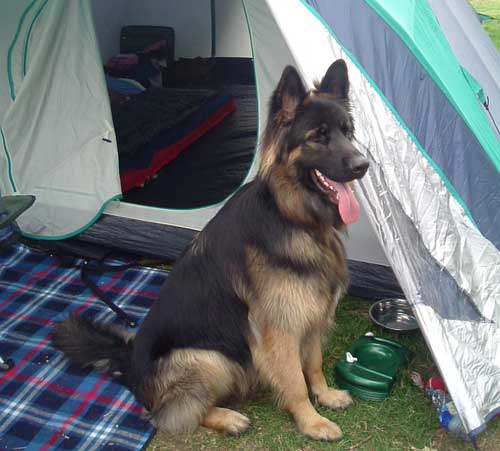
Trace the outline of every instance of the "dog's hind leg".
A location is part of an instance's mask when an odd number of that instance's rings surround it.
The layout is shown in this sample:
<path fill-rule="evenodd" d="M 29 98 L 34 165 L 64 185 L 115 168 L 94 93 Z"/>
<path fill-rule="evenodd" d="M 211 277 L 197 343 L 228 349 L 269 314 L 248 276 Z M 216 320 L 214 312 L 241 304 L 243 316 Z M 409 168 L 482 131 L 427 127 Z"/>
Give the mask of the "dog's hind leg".
<path fill-rule="evenodd" d="M 207 428 L 233 435 L 238 435 L 246 431 L 250 425 L 250 420 L 245 416 L 233 410 L 219 407 L 212 407 L 209 411 L 201 423 L 201 425 Z"/>
<path fill-rule="evenodd" d="M 172 433 L 192 432 L 200 425 L 233 434 L 239 434 L 248 428 L 249 420 L 244 416 L 230 410 L 215 407 L 216 403 L 231 396 L 240 395 L 245 391 L 245 370 L 235 362 L 227 358 L 219 352 L 195 349 L 174 350 L 170 355 L 159 362 L 154 376 L 149 384 L 149 393 L 146 394 L 150 420 L 155 427 L 162 431 Z"/>
<path fill-rule="evenodd" d="M 336 424 L 318 414 L 311 403 L 308 394 L 308 390 L 302 369 L 299 340 L 293 335 L 274 330 L 266 332 L 260 344 L 252 350 L 254 365 L 264 381 L 270 384 L 278 398 L 280 404 L 284 406 L 293 416 L 297 426 L 304 435 L 317 440 L 339 440 L 342 436 L 342 432 Z"/>

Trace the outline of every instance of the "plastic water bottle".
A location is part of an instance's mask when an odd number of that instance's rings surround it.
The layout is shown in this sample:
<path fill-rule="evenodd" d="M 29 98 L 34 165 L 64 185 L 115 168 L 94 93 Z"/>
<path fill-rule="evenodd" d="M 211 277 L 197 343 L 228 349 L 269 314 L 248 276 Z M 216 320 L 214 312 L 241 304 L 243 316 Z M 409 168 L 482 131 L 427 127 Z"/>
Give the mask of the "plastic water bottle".
<path fill-rule="evenodd" d="M 465 440 L 470 440 L 452 400 L 446 390 L 444 383 L 441 378 L 430 378 L 425 385 L 425 391 L 438 412 L 440 424 L 453 435 L 458 438 Z"/>
<path fill-rule="evenodd" d="M 440 424 L 455 437 L 465 440 L 470 440 L 452 400 L 449 395 L 443 380 L 439 377 L 432 377 L 424 383 L 420 375 L 414 372 L 412 375 L 412 380 L 427 396 L 431 401 L 438 413 Z"/>

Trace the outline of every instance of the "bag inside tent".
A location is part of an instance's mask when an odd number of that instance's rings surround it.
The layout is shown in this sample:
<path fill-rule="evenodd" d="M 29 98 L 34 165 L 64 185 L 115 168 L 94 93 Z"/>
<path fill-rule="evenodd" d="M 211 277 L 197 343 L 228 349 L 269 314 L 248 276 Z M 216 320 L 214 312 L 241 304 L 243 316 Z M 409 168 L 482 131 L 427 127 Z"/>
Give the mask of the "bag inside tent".
<path fill-rule="evenodd" d="M 110 101 L 117 141 L 123 201 L 153 207 L 181 209 L 197 208 L 221 202 L 242 184 L 252 163 L 257 139 L 257 109 L 256 90 L 248 26 L 240 2 L 193 2 L 188 8 L 185 1 L 156 1 L 130 2 L 122 1 L 93 1 L 93 15 Z"/>

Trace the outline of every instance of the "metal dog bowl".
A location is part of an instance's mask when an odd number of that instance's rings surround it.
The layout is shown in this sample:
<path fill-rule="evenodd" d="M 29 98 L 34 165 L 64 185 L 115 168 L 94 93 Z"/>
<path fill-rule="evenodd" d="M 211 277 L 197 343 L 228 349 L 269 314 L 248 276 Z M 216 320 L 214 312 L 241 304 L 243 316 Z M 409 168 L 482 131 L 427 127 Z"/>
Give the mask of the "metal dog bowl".
<path fill-rule="evenodd" d="M 369 310 L 369 317 L 373 322 L 382 327 L 393 331 L 402 332 L 408 332 L 418 329 L 418 324 L 411 307 L 405 299 L 390 298 L 379 300 L 372 304 Z"/>

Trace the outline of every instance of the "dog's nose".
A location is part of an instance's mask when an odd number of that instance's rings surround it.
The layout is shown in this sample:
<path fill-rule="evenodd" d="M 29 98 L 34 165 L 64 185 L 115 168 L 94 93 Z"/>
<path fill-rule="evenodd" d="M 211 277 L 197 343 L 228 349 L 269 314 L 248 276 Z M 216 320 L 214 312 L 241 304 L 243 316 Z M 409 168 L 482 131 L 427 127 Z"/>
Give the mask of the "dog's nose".
<path fill-rule="evenodd" d="M 366 172 L 369 166 L 369 161 L 365 158 L 361 156 L 357 156 L 350 158 L 347 162 L 347 167 L 355 177 L 361 178 Z"/>

